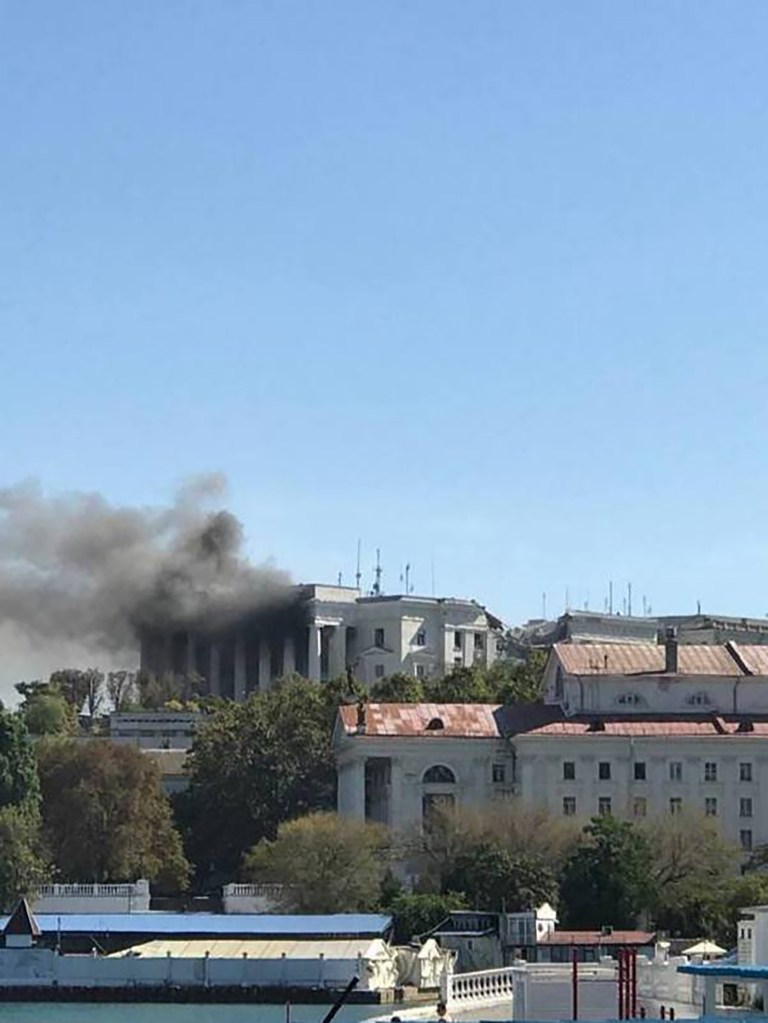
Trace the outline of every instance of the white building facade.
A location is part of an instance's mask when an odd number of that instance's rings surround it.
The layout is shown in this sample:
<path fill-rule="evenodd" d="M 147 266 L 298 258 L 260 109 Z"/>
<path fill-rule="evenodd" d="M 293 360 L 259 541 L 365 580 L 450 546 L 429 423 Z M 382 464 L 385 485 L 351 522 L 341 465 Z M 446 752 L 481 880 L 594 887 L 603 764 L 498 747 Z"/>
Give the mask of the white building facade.
<path fill-rule="evenodd" d="M 400 671 L 420 678 L 443 675 L 458 667 L 489 666 L 497 658 L 503 634 L 502 623 L 474 600 L 396 595 L 362 596 L 357 588 L 311 584 L 298 587 L 291 613 L 276 621 L 235 624 L 219 635 L 190 630 L 146 635 L 142 641 L 141 668 L 155 674 L 198 675 L 204 682 L 204 689 L 212 694 L 243 700 L 249 693 L 267 688 L 278 678 L 296 672 L 314 680 L 331 679 L 352 672 L 365 686 Z"/>
<path fill-rule="evenodd" d="M 421 826 L 433 802 L 474 805 L 514 796 L 564 817 L 583 818 L 609 813 L 631 819 L 695 811 L 717 819 L 725 836 L 746 853 L 768 841 L 768 649 L 761 646 L 679 647 L 672 636 L 667 644 L 555 645 L 545 672 L 544 704 L 510 706 L 381 704 L 341 709 L 334 737 L 339 776 L 338 803 L 340 812 L 382 821 L 401 832 Z"/>

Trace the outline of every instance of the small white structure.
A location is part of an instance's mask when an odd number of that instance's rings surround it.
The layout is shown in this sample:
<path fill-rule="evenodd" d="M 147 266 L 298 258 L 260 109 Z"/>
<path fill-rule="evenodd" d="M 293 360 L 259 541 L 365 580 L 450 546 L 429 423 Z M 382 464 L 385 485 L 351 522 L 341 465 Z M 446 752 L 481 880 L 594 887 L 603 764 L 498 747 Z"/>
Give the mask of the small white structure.
<path fill-rule="evenodd" d="M 222 893 L 223 910 L 225 914 L 261 914 L 279 911 L 283 892 L 283 886 L 276 884 L 245 884 L 231 883 L 223 886 Z"/>
<path fill-rule="evenodd" d="M 149 880 L 140 879 L 132 883 L 116 884 L 48 884 L 39 886 L 37 890 L 29 899 L 36 914 L 61 914 L 84 913 L 102 914 L 113 913 L 144 913 L 150 910 L 150 889 Z"/>

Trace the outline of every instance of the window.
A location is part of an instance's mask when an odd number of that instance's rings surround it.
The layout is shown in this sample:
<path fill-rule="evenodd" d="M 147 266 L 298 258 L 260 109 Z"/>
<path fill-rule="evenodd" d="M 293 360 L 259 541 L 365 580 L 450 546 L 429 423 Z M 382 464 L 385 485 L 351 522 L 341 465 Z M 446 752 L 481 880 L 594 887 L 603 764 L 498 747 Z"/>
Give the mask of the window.
<path fill-rule="evenodd" d="M 459 668 L 463 667 L 463 661 L 462 657 L 455 657 L 454 660 L 454 668 Z"/>
<path fill-rule="evenodd" d="M 713 782 L 717 781 L 717 766 L 716 762 L 705 762 L 704 769 L 704 780 L 707 782 Z"/>
<path fill-rule="evenodd" d="M 686 702 L 688 705 L 697 706 L 705 706 L 710 704 L 710 700 L 708 696 L 705 692 L 697 692 L 687 697 Z"/>
<path fill-rule="evenodd" d="M 423 628 L 416 632 L 415 641 L 415 646 L 422 647 L 426 646 L 426 632 Z"/>
<path fill-rule="evenodd" d="M 598 767 L 598 776 L 600 780 L 610 780 L 611 776 L 611 766 L 610 762 L 599 762 Z"/>
<path fill-rule="evenodd" d="M 619 695 L 616 700 L 617 705 L 626 706 L 637 706 L 641 705 L 643 701 L 641 696 L 635 692 L 632 692 Z"/>
<path fill-rule="evenodd" d="M 459 631 L 454 631 L 454 641 L 453 645 L 455 650 L 460 651 L 462 650 L 462 633 Z"/>
<path fill-rule="evenodd" d="M 415 676 L 419 679 L 424 679 L 428 677 L 428 673 L 426 665 L 415 665 Z"/>
<path fill-rule="evenodd" d="M 382 664 L 376 664 L 374 668 L 374 674 L 377 679 L 383 678 L 385 673 L 385 666 Z"/>
<path fill-rule="evenodd" d="M 492 779 L 495 784 L 503 784 L 506 780 L 506 765 L 498 763 L 492 765 Z"/>
<path fill-rule="evenodd" d="M 575 797 L 569 796 L 563 797 L 563 816 L 574 816 L 576 813 L 576 801 Z"/>
<path fill-rule="evenodd" d="M 669 762 L 669 776 L 671 781 L 678 782 L 682 781 L 683 772 L 682 769 L 683 767 L 682 762 L 676 761 Z"/>
<path fill-rule="evenodd" d="M 385 632 L 384 628 L 376 628 L 374 631 L 374 646 L 380 648 L 384 647 L 385 643 Z"/>
<path fill-rule="evenodd" d="M 646 766 L 645 762 L 634 762 L 634 780 L 639 781 L 646 781 Z"/>
<path fill-rule="evenodd" d="M 752 830 L 741 830 L 739 833 L 739 837 L 741 849 L 745 851 L 751 851 L 753 847 Z"/>
<path fill-rule="evenodd" d="M 612 802 L 610 797 L 599 797 L 598 802 L 598 814 L 602 816 L 610 815 L 612 811 Z"/>
<path fill-rule="evenodd" d="M 563 764 L 563 779 L 569 781 L 575 780 L 576 775 L 575 772 L 575 762 L 565 761 Z"/>
<path fill-rule="evenodd" d="M 474 633 L 474 650 L 477 652 L 482 652 L 484 649 L 484 640 L 485 638 L 483 633 Z"/>
<path fill-rule="evenodd" d="M 742 797 L 739 801 L 739 816 L 742 818 L 751 818 L 753 815 L 753 802 L 751 797 Z"/>
<path fill-rule="evenodd" d="M 669 804 L 670 814 L 675 815 L 681 813 L 682 809 L 682 799 L 679 797 L 673 797 L 669 799 Z"/>
<path fill-rule="evenodd" d="M 646 797 L 635 797 L 633 801 L 633 815 L 636 817 L 645 817 L 647 813 L 647 802 Z"/>
<path fill-rule="evenodd" d="M 744 762 L 739 764 L 739 780 L 742 782 L 752 782 L 753 779 L 752 766 L 751 762 Z"/>
<path fill-rule="evenodd" d="M 718 814 L 717 798 L 713 797 L 707 797 L 705 800 L 705 815 L 714 817 Z"/>
<path fill-rule="evenodd" d="M 424 784 L 455 784 L 456 780 L 455 774 L 451 769 L 444 765 L 435 765 L 425 771 L 422 779 Z"/>

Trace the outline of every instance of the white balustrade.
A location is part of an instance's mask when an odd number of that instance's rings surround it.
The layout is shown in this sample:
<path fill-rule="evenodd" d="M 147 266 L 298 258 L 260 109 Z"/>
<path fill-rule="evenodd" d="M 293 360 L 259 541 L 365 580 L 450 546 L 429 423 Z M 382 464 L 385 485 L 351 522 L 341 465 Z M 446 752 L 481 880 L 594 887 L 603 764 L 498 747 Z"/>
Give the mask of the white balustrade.
<path fill-rule="evenodd" d="M 513 967 L 505 967 L 494 969 L 455 974 L 451 973 L 446 975 L 443 993 L 443 998 L 447 1006 L 489 1005 L 510 1002 L 513 994 Z"/>

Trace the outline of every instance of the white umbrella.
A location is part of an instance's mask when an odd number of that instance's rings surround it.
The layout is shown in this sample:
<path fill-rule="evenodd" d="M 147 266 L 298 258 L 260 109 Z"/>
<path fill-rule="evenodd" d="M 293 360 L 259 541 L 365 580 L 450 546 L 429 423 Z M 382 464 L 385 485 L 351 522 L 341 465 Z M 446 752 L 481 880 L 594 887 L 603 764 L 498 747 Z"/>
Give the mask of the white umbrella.
<path fill-rule="evenodd" d="M 725 955 L 727 951 L 713 942 L 708 940 L 703 940 L 682 951 L 684 955 L 693 956 L 711 956 L 715 957 Z"/>

